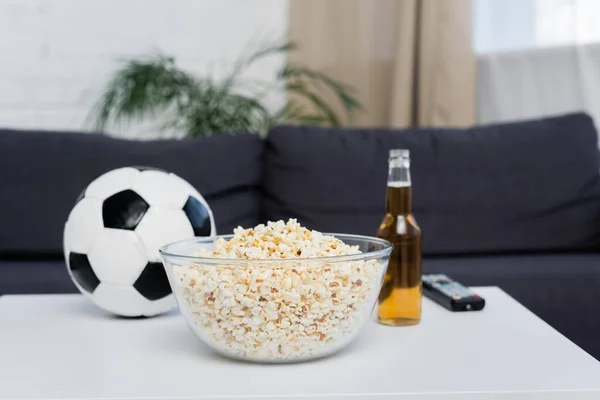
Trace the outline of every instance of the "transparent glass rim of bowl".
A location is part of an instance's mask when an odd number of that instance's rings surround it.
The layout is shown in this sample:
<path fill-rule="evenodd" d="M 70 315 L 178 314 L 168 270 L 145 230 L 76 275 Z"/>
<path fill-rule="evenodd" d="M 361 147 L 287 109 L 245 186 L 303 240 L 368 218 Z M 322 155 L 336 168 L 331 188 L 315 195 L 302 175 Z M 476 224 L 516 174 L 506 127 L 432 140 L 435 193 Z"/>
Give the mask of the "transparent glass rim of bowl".
<path fill-rule="evenodd" d="M 377 250 L 348 255 L 329 256 L 319 257 L 305 257 L 283 258 L 261 259 L 218 258 L 214 257 L 207 257 L 185 254 L 178 254 L 168 249 L 187 243 L 192 244 L 206 244 L 214 242 L 220 238 L 227 240 L 231 239 L 234 235 L 233 234 L 221 235 L 210 237 L 198 237 L 175 242 L 166 245 L 159 249 L 160 255 L 166 259 L 175 259 L 202 264 L 208 264 L 221 265 L 225 264 L 232 265 L 245 265 L 249 263 L 263 265 L 267 266 L 270 265 L 292 264 L 300 262 L 322 262 L 333 263 L 375 259 L 383 257 L 390 253 L 394 245 L 387 240 L 371 236 L 350 234 L 326 233 L 322 233 L 323 235 L 332 236 L 346 243 L 344 239 L 348 239 L 370 243 L 381 244 L 383 247 Z"/>

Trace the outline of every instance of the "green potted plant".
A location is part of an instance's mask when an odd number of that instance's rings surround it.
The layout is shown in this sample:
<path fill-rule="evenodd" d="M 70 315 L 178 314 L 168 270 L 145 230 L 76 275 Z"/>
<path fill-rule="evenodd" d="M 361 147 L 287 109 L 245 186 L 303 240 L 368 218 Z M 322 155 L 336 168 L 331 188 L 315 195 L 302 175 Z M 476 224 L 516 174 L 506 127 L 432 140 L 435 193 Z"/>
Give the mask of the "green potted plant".
<path fill-rule="evenodd" d="M 323 97 L 323 92 L 330 91 L 345 110 L 345 118 L 349 118 L 362 108 L 351 87 L 320 72 L 288 63 L 277 73 L 272 82 L 256 86 L 244 81 L 240 76 L 244 70 L 262 58 L 279 53 L 287 53 L 295 48 L 294 43 L 287 42 L 264 47 L 241 59 L 233 66 L 232 71 L 225 79 L 218 81 L 208 77 L 197 77 L 179 68 L 173 56 L 157 55 L 142 59 L 126 60 L 110 79 L 92 112 L 95 128 L 102 131 L 111 124 L 155 118 L 160 114 L 166 121 L 161 129 L 182 131 L 187 136 L 205 136 L 222 133 L 248 132 L 265 133 L 275 124 L 284 123 L 319 124 L 341 127 L 343 119 Z M 263 99 L 273 90 L 282 90 L 294 95 L 278 110 L 269 110 Z M 249 85 L 255 89 L 248 90 Z"/>

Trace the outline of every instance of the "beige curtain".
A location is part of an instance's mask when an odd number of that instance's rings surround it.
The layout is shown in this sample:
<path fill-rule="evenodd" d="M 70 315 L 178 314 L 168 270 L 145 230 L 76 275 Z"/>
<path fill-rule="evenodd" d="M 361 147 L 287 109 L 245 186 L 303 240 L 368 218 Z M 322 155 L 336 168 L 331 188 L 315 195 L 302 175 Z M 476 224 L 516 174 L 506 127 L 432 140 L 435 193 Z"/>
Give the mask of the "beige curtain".
<path fill-rule="evenodd" d="M 324 72 L 354 87 L 366 110 L 355 116 L 351 126 L 467 126 L 475 123 L 475 62 L 471 39 L 471 0 L 291 0 L 290 38 L 298 44 L 299 50 L 290 55 L 290 61 Z"/>

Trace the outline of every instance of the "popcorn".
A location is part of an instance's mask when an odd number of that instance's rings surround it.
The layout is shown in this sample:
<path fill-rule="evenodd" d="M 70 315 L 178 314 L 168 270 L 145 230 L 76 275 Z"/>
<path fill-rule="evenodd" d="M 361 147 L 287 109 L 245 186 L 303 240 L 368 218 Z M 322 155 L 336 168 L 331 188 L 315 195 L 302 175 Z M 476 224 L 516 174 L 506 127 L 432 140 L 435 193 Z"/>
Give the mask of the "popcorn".
<path fill-rule="evenodd" d="M 287 222 L 277 221 L 247 229 L 237 227 L 231 240 L 217 239 L 212 250 L 198 255 L 220 259 L 219 265 L 190 265 L 175 266 L 173 270 L 177 287 L 181 292 L 182 306 L 191 316 L 196 332 L 209 344 L 218 350 L 241 357 L 269 361 L 304 358 L 327 354 L 340 348 L 353 338 L 357 327 L 369 316 L 379 290 L 380 280 L 386 266 L 375 260 L 343 260 L 314 258 L 360 254 L 358 247 L 345 244 L 337 238 L 304 228 L 293 218 Z M 248 262 L 228 264 L 225 259 L 242 259 Z M 281 263 L 271 262 L 259 262 L 266 259 L 280 259 Z"/>

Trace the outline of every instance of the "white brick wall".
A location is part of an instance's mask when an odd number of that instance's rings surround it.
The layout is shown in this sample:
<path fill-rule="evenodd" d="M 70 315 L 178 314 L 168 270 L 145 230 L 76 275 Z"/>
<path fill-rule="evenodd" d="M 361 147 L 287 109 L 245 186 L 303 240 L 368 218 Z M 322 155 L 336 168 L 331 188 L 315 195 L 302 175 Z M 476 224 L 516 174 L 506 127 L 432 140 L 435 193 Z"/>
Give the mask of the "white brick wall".
<path fill-rule="evenodd" d="M 85 121 L 104 84 L 115 67 L 118 59 L 149 54 L 156 50 L 175 56 L 179 65 L 199 75 L 209 73 L 217 77 L 223 76 L 241 53 L 255 48 L 261 43 L 285 37 L 288 23 L 288 0 L 0 0 L 0 127 L 75 130 L 91 129 Z M 273 57 L 258 64 L 246 75 L 252 79 L 270 79 L 284 61 L 282 57 Z M 150 138 L 158 135 L 154 123 L 113 129 L 113 133 L 128 137 Z M 272 104 L 281 104 L 284 94 L 278 93 L 268 100 Z"/>

